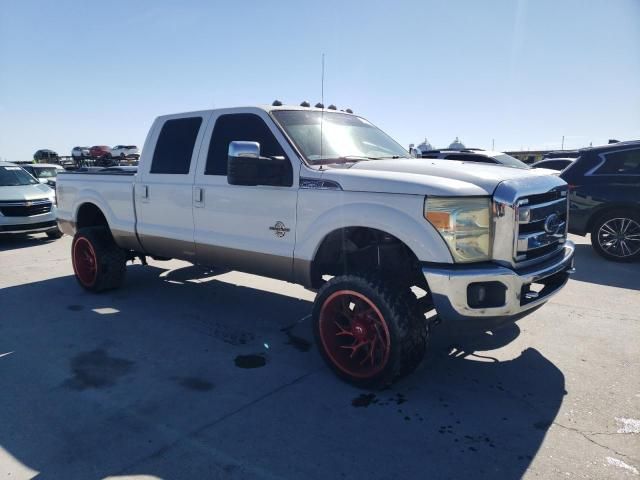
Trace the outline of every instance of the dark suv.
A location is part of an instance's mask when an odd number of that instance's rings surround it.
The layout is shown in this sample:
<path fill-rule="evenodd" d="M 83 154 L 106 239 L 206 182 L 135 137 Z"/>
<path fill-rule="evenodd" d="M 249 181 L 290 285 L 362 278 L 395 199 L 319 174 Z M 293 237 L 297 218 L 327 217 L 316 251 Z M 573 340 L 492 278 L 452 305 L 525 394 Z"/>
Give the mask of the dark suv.
<path fill-rule="evenodd" d="M 631 261 L 640 259 L 640 141 L 631 141 L 580 150 L 580 157 L 559 175 L 569 184 L 570 201 L 569 232 L 580 235 L 591 234 L 591 243 L 596 252 L 607 259 L 617 261 Z"/>

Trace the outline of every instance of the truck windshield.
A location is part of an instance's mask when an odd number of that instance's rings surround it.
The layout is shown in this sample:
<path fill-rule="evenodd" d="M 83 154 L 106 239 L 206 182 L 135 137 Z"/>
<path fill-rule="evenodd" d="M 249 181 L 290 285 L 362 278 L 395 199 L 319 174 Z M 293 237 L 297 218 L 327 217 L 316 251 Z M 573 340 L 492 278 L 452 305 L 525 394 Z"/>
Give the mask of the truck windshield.
<path fill-rule="evenodd" d="M 39 182 L 36 180 L 24 170 L 20 167 L 16 166 L 0 166 L 0 186 L 17 186 L 38 184 Z"/>
<path fill-rule="evenodd" d="M 307 111 L 301 110 L 281 110 L 272 112 L 273 116 L 278 122 L 310 164 L 344 163 L 370 159 L 401 158 L 411 158 L 407 151 L 386 134 L 363 118 L 353 115 L 334 112 Z"/>

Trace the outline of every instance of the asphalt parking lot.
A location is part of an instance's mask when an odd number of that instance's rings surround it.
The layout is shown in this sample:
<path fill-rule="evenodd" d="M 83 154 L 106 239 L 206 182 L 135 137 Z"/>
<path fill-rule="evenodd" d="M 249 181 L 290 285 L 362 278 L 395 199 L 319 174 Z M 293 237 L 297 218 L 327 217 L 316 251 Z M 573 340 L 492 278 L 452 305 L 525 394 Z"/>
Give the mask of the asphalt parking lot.
<path fill-rule="evenodd" d="M 468 339 L 436 333 L 430 354 L 416 372 L 387 391 L 366 393 L 341 382 L 325 367 L 312 343 L 308 316 L 313 294 L 295 285 L 233 272 L 220 274 L 176 261 L 129 266 L 124 288 L 96 296 L 82 291 L 72 275 L 69 237 L 50 242 L 43 236 L 0 239 L 0 474 L 2 478 L 74 479 L 339 478 L 639 478 L 640 455 L 640 264 L 620 265 L 597 258 L 584 238 L 578 238 L 577 272 L 565 289 L 546 306 L 506 329 Z"/>

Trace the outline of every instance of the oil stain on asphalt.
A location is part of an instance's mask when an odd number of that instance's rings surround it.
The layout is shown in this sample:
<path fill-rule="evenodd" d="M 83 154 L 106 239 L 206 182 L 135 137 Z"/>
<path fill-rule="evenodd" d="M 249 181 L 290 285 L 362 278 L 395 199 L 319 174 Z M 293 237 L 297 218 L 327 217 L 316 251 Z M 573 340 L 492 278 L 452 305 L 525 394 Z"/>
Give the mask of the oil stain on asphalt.
<path fill-rule="evenodd" d="M 401 405 L 407 401 L 406 397 L 402 394 L 398 392 L 395 396 L 391 396 L 383 399 L 379 398 L 373 393 L 367 394 L 362 394 L 357 397 L 353 399 L 351 403 L 353 407 L 367 407 L 372 404 L 375 404 L 381 406 L 392 405 L 390 404 Z"/>
<path fill-rule="evenodd" d="M 101 349 L 81 353 L 71 359 L 70 366 L 73 377 L 64 382 L 64 386 L 71 389 L 78 390 L 83 390 L 91 388 L 102 388 L 112 386 L 116 383 L 118 379 L 131 371 L 134 367 L 134 362 L 124 359 L 109 356 L 105 350 Z"/>
<path fill-rule="evenodd" d="M 234 362 L 237 367 L 245 369 L 259 368 L 266 365 L 266 357 L 263 355 L 249 354 L 251 355 L 239 355 L 235 358 Z"/>

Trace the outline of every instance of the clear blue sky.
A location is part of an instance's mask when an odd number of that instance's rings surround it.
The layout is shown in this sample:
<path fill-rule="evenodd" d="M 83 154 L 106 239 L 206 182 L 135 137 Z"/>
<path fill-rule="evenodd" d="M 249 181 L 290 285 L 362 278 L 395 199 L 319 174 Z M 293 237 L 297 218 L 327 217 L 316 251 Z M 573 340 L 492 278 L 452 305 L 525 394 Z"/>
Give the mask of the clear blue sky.
<path fill-rule="evenodd" d="M 558 148 L 563 134 L 568 148 L 607 142 L 607 138 L 640 139 L 640 0 L 344 1 L 138 1 L 2 0 L 0 11 L 0 158 L 12 160 L 28 159 L 38 148 L 51 148 L 67 156 L 74 145 L 133 143 L 141 145 L 153 118 L 160 114 L 216 107 L 269 103 L 276 97 L 286 103 L 317 102 L 320 96 L 320 57 L 326 53 L 325 102 L 355 109 L 405 145 L 427 137 L 436 146 L 447 146 L 457 134 L 469 146 L 490 147 L 493 138 L 497 148 Z"/>

